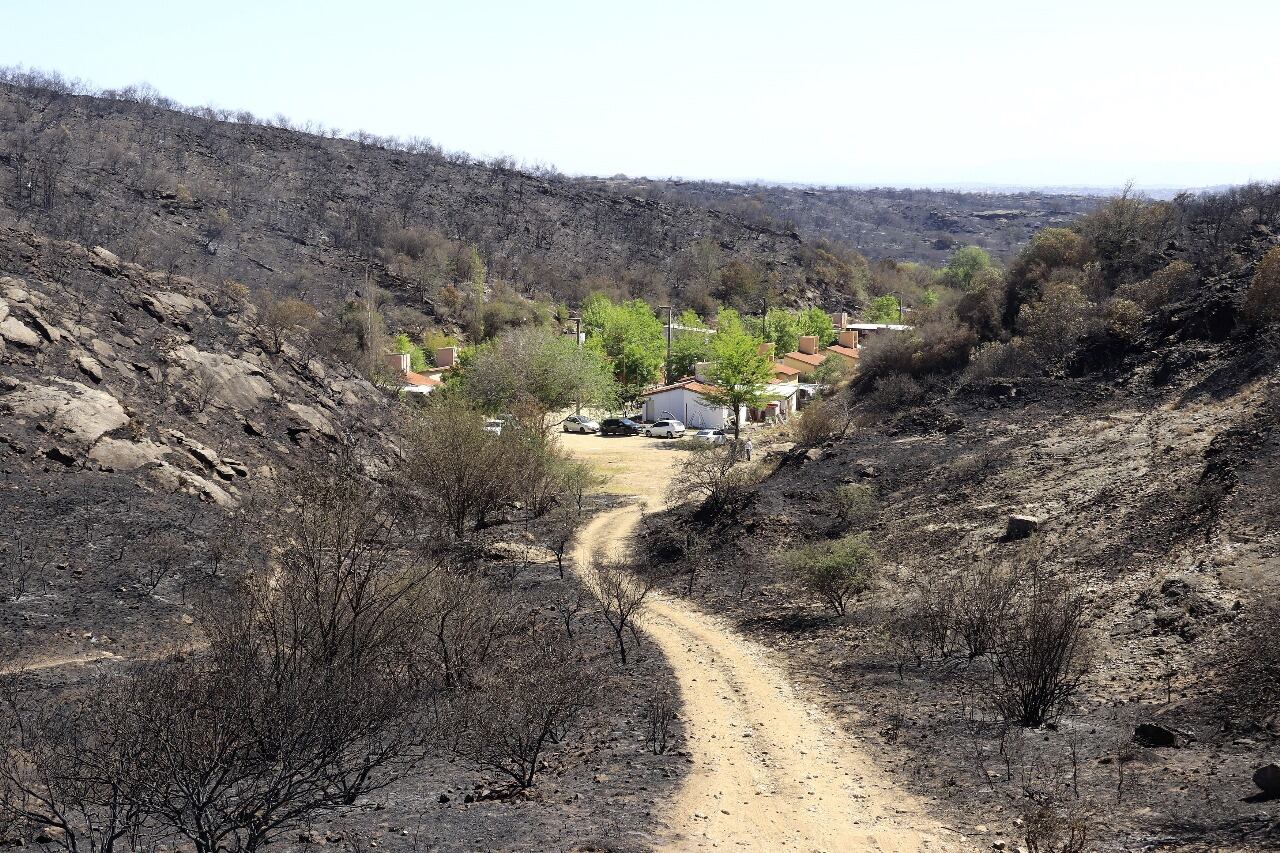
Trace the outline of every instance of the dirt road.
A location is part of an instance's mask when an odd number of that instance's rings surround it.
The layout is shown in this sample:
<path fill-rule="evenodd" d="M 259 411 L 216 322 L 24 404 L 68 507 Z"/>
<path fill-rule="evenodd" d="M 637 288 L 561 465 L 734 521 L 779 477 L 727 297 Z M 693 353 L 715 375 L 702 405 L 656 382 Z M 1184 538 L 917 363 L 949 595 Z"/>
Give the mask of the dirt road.
<path fill-rule="evenodd" d="M 683 602 L 663 596 L 651 601 L 642 628 L 668 659 L 680 681 L 687 742 L 693 761 L 690 776 L 664 817 L 669 832 L 660 849 L 674 851 L 709 849 L 824 851 L 941 851 L 965 849 L 927 818 L 921 805 L 894 785 L 842 734 L 836 721 L 793 689 L 782 666 L 767 649 L 736 634 L 729 626 Z M 663 491 L 683 456 L 654 439 L 566 436 L 565 444 L 571 451 L 613 478 L 605 490 L 637 499 L 632 505 L 597 515 L 582 531 L 575 553 L 579 564 L 598 549 L 622 549 L 645 511 L 660 509 Z"/>

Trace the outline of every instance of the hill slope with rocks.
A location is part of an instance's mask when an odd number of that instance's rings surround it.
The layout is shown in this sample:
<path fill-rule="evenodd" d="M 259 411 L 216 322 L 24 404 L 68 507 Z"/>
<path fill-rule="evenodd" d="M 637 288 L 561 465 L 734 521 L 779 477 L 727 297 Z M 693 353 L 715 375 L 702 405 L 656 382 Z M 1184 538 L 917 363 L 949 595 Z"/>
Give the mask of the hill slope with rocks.
<path fill-rule="evenodd" d="M 256 288 L 302 296 L 318 304 L 331 303 L 372 282 L 427 316 L 447 316 L 453 287 L 465 287 L 474 275 L 469 250 L 475 247 L 490 277 L 526 293 L 575 302 L 604 280 L 656 302 L 685 288 L 708 288 L 718 268 L 735 260 L 753 263 L 776 279 L 778 294 L 800 300 L 838 293 L 841 283 L 825 275 L 799 236 L 716 209 L 609 190 L 548 171 L 533 175 L 503 160 L 484 163 L 424 143 L 400 144 L 361 135 L 359 141 L 229 119 L 231 114 L 180 112 L 167 101 L 97 97 L 35 84 L 0 84 L 0 160 L 10 174 L 0 185 L 0 217 L 43 234 L 109 248 L 119 256 L 155 268 L 196 274 L 207 280 L 236 279 Z"/>
<path fill-rule="evenodd" d="M 940 265 L 960 245 L 978 245 L 1000 258 L 1010 257 L 1040 228 L 1066 225 L 1080 215 L 1092 211 L 1103 201 L 1100 196 L 1033 191 L 971 192 L 922 189 L 799 187 L 702 181 L 627 179 L 601 180 L 600 185 L 618 191 L 699 205 L 731 212 L 749 221 L 778 224 L 811 239 L 823 239 L 847 245 L 871 259 L 891 259 Z"/>
<path fill-rule="evenodd" d="M 385 396 L 345 365 L 286 346 L 272 355 L 257 336 L 253 308 L 229 299 L 189 278 L 144 270 L 103 250 L 39 238 L 27 232 L 1 230 L 0 243 L 0 452 L 6 524 L 5 580 L 10 598 L 18 598 L 16 641 L 26 655 L 59 657 L 92 649 L 85 640 L 113 635 L 106 650 L 126 640 L 102 625 L 110 621 L 121 591 L 147 585 L 157 562 L 173 567 L 198 556 L 191 550 L 201 531 L 300 459 L 322 458 L 340 442 L 366 447 L 372 460 L 391 452 L 383 433 L 393 418 Z M 167 608 L 159 598 L 143 597 L 137 619 L 130 642 L 164 641 Z M 46 591 L 37 596 L 12 595 L 18 585 Z M 50 576 L 47 560 L 56 556 L 57 571 Z"/>
<path fill-rule="evenodd" d="M 739 628 L 788 653 L 798 677 L 821 688 L 851 731 L 878 745 L 879 755 L 979 846 L 1006 845 L 1032 831 L 1087 831 L 1089 850 L 1260 850 L 1280 845 L 1275 764 L 1280 758 L 1275 621 L 1280 593 L 1280 338 L 1275 320 L 1258 322 L 1258 288 L 1279 258 L 1274 187 L 1248 198 L 1223 197 L 1183 210 L 1176 240 L 1163 240 L 1148 270 L 1175 263 L 1186 279 L 1122 342 L 1108 333 L 1080 338 L 1059 369 L 1004 365 L 910 377 L 869 352 L 872 372 L 851 390 L 852 431 L 798 444 L 773 438 L 761 481 L 748 489 L 734 509 L 680 509 L 650 523 L 655 562 L 669 566 L 672 590 L 692 587 L 707 609 L 737 614 Z M 1085 640 L 1068 708 L 1041 726 L 1010 724 L 997 705 L 1022 642 L 1038 635 L 1019 620 L 1038 584 L 1073 589 Z M 854 586 L 846 615 L 837 615 L 788 566 L 789 553 L 845 541 L 860 536 L 881 558 L 873 583 Z M 1107 266 L 1137 244 L 1128 240 L 1075 263 Z M 1036 288 L 1068 277 L 1062 264 Z"/>

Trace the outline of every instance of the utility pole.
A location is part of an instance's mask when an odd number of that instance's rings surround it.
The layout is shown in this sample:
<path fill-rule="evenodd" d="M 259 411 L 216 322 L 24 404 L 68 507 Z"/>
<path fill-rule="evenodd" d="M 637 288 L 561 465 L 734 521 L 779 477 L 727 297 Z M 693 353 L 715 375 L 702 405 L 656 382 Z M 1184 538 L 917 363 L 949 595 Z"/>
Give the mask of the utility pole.
<path fill-rule="evenodd" d="M 670 304 L 663 306 L 659 306 L 659 310 L 666 310 L 668 314 L 666 328 L 666 359 L 664 367 L 664 384 L 671 384 L 671 364 L 673 308 Z"/>
<path fill-rule="evenodd" d="M 567 318 L 575 322 L 575 342 L 578 349 L 582 349 L 582 343 L 581 326 L 582 320 L 580 316 L 574 316 Z M 575 415 L 581 416 L 581 407 L 580 400 L 575 401 Z"/>

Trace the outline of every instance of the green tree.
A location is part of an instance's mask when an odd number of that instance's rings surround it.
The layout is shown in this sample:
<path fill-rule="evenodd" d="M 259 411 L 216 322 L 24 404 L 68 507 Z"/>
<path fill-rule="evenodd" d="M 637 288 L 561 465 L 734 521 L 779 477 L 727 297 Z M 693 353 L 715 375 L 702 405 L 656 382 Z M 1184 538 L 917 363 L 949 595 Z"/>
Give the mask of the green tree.
<path fill-rule="evenodd" d="M 988 252 L 977 246 L 970 245 L 961 247 L 954 252 L 946 267 L 941 272 L 941 277 L 948 285 L 967 292 L 970 290 L 974 277 L 981 271 L 994 266 Z"/>
<path fill-rule="evenodd" d="M 582 315 L 584 328 L 588 336 L 588 347 L 606 358 L 612 366 L 619 388 L 620 402 L 627 403 L 634 401 L 645 386 L 656 380 L 660 374 L 665 360 L 666 347 L 663 324 L 643 300 L 634 300 L 617 305 L 598 293 L 584 303 Z"/>
<path fill-rule="evenodd" d="M 579 348 L 573 338 L 546 327 L 527 327 L 510 331 L 500 338 L 479 347 L 462 372 L 462 390 L 482 410 L 491 413 L 515 410 L 531 398 L 546 412 L 558 412 L 576 403 L 591 405 L 612 403 L 618 393 L 607 363 L 592 348 Z"/>
<path fill-rule="evenodd" d="M 830 606 L 840 616 L 845 615 L 849 599 L 870 589 L 875 579 L 875 570 L 878 560 L 876 553 L 868 543 L 866 534 L 858 534 L 830 542 L 823 542 L 787 550 L 780 555 L 783 564 L 807 590 Z"/>
<path fill-rule="evenodd" d="M 772 308 L 767 312 L 762 325 L 757 321 L 750 324 L 752 331 L 759 330 L 759 335 L 764 341 L 774 344 L 774 352 L 779 354 L 797 350 L 799 336 L 803 334 L 794 312 L 779 308 Z"/>
<path fill-rule="evenodd" d="M 898 298 L 892 295 L 885 295 L 873 299 L 864 313 L 865 321 L 871 323 L 884 323 L 895 324 L 901 322 L 901 306 Z"/>
<path fill-rule="evenodd" d="M 677 333 L 673 336 L 671 355 L 671 372 L 673 378 L 677 378 L 692 375 L 696 364 L 710 359 L 710 336 L 698 333 Z"/>
<path fill-rule="evenodd" d="M 713 364 L 710 377 L 717 390 L 703 395 L 709 404 L 728 407 L 733 414 L 735 443 L 740 437 L 740 409 L 744 407 L 760 407 L 765 401 L 765 391 L 773 376 L 772 362 L 758 351 L 759 341 L 747 333 L 735 313 L 727 318 L 722 310 L 717 332 L 711 342 L 711 353 Z"/>
<path fill-rule="evenodd" d="M 819 307 L 813 307 L 799 312 L 797 316 L 797 323 L 801 335 L 810 335 L 818 337 L 820 345 L 827 346 L 835 342 L 837 334 L 829 314 Z"/>

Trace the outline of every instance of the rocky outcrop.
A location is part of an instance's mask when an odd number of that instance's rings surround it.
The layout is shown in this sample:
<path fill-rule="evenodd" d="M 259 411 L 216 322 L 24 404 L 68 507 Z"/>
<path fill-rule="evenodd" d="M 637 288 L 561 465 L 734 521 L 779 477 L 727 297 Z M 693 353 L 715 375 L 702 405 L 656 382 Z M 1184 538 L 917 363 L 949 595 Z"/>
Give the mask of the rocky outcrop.
<path fill-rule="evenodd" d="M 337 438 L 363 444 L 375 457 L 391 444 L 379 434 L 388 424 L 391 403 L 347 365 L 333 362 L 291 340 L 282 354 L 267 353 L 258 346 L 248 306 L 216 313 L 208 306 L 215 296 L 193 279 L 150 273 L 99 248 L 90 250 L 0 228 L 0 373 L 0 466 L 13 484 L 29 476 L 40 485 L 25 492 L 56 499 L 62 483 L 47 476 L 125 478 L 156 495 L 178 495 L 216 506 L 233 507 L 256 485 L 311 454 L 326 455 Z"/>
<path fill-rule="evenodd" d="M 67 441 L 86 449 L 90 447 L 104 434 L 127 424 L 129 420 L 120 401 L 110 394 L 75 382 L 55 377 L 49 379 L 49 384 L 19 383 L 0 399 L 0 408 L 17 418 L 33 418 L 40 429 L 57 439 Z"/>

